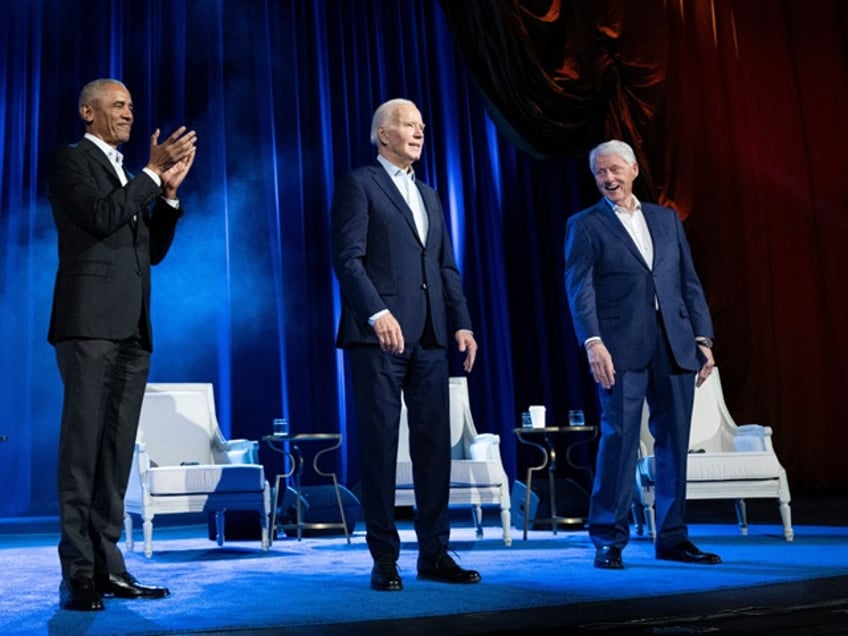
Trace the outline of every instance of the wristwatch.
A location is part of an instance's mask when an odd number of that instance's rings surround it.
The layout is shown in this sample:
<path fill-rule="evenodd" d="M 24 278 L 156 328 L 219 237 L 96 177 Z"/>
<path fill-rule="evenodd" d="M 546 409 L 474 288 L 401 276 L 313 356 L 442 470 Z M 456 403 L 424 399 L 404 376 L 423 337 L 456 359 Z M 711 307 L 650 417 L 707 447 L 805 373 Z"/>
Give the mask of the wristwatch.
<path fill-rule="evenodd" d="M 704 346 L 708 348 L 712 348 L 714 343 L 713 344 L 713 340 L 707 337 L 698 337 L 700 338 L 696 339 L 697 344 Z"/>

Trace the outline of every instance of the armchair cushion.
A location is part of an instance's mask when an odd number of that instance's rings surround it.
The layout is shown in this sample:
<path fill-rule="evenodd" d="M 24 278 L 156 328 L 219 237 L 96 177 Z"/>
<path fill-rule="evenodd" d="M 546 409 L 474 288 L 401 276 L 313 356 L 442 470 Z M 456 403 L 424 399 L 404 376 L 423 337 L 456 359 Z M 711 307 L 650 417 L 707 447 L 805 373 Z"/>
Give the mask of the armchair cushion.
<path fill-rule="evenodd" d="M 149 473 L 149 490 L 151 495 L 171 495 L 204 494 L 219 492 L 255 492 L 263 490 L 265 479 L 263 467 L 259 465 L 191 465 L 187 466 L 168 466 L 152 468 Z"/>

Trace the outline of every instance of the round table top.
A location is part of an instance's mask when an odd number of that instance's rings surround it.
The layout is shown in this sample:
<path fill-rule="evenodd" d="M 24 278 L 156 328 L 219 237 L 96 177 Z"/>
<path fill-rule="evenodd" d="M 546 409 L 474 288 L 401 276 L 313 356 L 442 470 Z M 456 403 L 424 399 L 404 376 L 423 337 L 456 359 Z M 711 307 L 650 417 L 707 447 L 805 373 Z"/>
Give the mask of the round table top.
<path fill-rule="evenodd" d="M 519 427 L 512 429 L 515 434 L 533 433 L 531 434 L 546 433 L 579 432 L 595 431 L 597 427 L 588 425 L 580 426 L 573 426 L 568 425 L 564 426 L 528 427 Z"/>
<path fill-rule="evenodd" d="M 342 439 L 342 433 L 275 433 L 261 437 L 263 440 L 269 442 L 296 441 L 309 441 L 332 440 L 337 440 Z"/>

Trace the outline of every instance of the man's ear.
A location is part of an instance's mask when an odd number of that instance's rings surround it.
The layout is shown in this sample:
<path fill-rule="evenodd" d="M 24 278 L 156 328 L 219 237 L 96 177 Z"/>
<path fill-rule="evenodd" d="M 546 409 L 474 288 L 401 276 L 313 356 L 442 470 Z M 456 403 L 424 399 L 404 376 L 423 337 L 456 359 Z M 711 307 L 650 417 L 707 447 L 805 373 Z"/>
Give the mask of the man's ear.
<path fill-rule="evenodd" d="M 86 104 L 80 107 L 79 113 L 86 126 L 90 126 L 94 120 L 90 106 Z"/>

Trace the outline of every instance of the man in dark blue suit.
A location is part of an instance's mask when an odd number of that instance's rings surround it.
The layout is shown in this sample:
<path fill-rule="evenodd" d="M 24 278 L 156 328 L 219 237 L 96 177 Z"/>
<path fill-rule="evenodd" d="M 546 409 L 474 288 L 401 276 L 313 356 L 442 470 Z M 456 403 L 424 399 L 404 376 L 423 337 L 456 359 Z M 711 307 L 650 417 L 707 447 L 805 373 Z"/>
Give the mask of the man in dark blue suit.
<path fill-rule="evenodd" d="M 152 331 L 150 321 L 150 266 L 161 261 L 169 250 L 182 209 L 176 194 L 194 160 L 196 135 L 182 127 L 160 143 L 158 130 L 151 136 L 149 161 L 135 177 L 124 172 L 119 146 L 129 140 L 133 119 L 133 104 L 129 91 L 119 80 L 103 79 L 90 82 L 80 91 L 79 111 L 87 133 L 77 144 L 59 147 L 50 161 L 49 194 L 58 235 L 58 261 L 48 339 L 54 348 L 64 390 L 57 473 L 61 534 L 58 550 L 62 568 L 60 606 L 77 611 L 103 610 L 102 597 L 159 598 L 169 595 L 165 587 L 142 585 L 127 570 L 117 543 L 122 529 L 123 505 L 152 348 Z"/>
<path fill-rule="evenodd" d="M 450 477 L 450 445 L 448 348 L 452 337 L 465 355 L 464 370 L 470 373 L 478 350 L 439 198 L 434 190 L 415 178 L 411 165 L 421 157 L 425 128 L 418 108 L 409 100 L 395 99 L 378 106 L 372 119 L 371 142 L 377 147 L 378 159 L 341 177 L 336 184 L 331 213 L 334 265 L 343 301 L 336 345 L 345 348 L 351 371 L 361 459 L 362 497 L 367 543 L 374 562 L 370 587 L 383 591 L 400 591 L 403 584 L 396 567 L 401 545 L 394 519 L 395 476 L 402 391 L 408 409 L 409 441 L 416 501 L 415 526 L 419 550 L 417 568 L 419 578 L 455 583 L 474 583 L 480 580 L 479 572 L 460 568 L 448 553 L 449 530 L 448 503 Z"/>
<path fill-rule="evenodd" d="M 719 556 L 701 551 L 690 541 L 685 520 L 686 469 L 690 425 L 695 388 L 708 377 L 714 365 L 712 351 L 713 326 L 703 290 L 696 273 L 681 222 L 672 209 L 637 201 L 631 190 L 639 169 L 631 146 L 615 139 L 598 145 L 589 155 L 590 166 L 603 200 L 570 218 L 567 224 L 565 282 L 573 322 L 579 342 L 586 349 L 591 372 L 599 388 L 601 411 L 601 432 L 588 526 L 596 550 L 594 565 L 599 568 L 622 569 L 622 551 L 629 539 L 629 513 L 632 501 L 643 404 L 646 399 L 650 410 L 650 429 L 655 438 L 657 535 L 654 553 L 658 559 L 711 564 L 720 563 Z"/>

